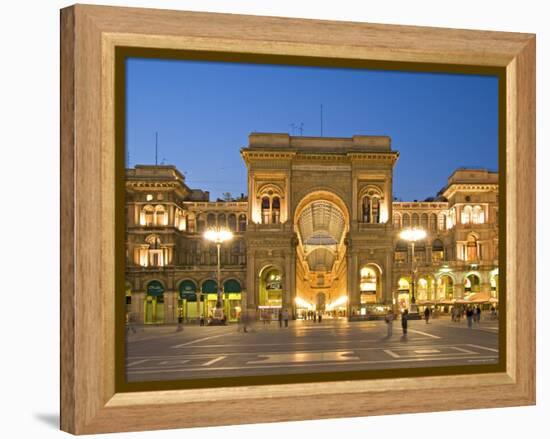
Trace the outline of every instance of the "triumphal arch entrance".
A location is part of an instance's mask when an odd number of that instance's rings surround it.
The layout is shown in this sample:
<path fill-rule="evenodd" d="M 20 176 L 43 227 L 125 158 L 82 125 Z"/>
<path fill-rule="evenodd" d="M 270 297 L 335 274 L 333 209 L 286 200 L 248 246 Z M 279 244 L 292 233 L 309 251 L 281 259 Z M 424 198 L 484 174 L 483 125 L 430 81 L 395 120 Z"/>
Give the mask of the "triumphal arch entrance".
<path fill-rule="evenodd" d="M 303 316 L 320 311 L 332 317 L 358 317 L 362 311 L 371 307 L 392 305 L 393 228 L 392 223 L 392 173 L 399 153 L 391 150 L 390 138 L 383 136 L 354 136 L 350 138 L 318 137 L 292 137 L 287 134 L 255 133 L 249 136 L 249 144 L 240 150 L 248 170 L 249 217 L 251 221 L 246 233 L 247 261 L 246 309 L 259 313 L 260 318 L 271 318 L 286 309 L 293 316 Z"/>

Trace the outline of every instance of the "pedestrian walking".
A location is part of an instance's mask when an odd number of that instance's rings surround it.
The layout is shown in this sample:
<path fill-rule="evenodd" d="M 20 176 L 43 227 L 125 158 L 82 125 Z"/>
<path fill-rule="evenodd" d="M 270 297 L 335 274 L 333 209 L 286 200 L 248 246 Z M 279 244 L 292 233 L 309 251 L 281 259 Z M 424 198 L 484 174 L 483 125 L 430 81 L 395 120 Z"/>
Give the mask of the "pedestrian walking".
<path fill-rule="evenodd" d="M 407 335 L 408 323 L 408 311 L 409 310 L 405 309 L 402 314 L 401 318 L 401 322 L 403 333 L 403 335 Z"/>
<path fill-rule="evenodd" d="M 473 311 L 469 306 L 466 311 L 466 319 L 467 317 L 468 327 L 470 328 L 472 327 L 473 317 Z"/>
<path fill-rule="evenodd" d="M 476 317 L 477 323 L 479 323 L 481 319 L 481 309 L 479 305 L 478 305 L 476 309 Z"/>
<path fill-rule="evenodd" d="M 393 332 L 393 325 L 394 315 L 391 309 L 389 309 L 385 317 L 385 321 L 387 325 L 387 336 L 388 338 L 392 336 Z"/>
<path fill-rule="evenodd" d="M 283 313 L 280 311 L 279 310 L 278 317 L 279 327 L 282 328 L 283 318 Z"/>
<path fill-rule="evenodd" d="M 284 319 L 284 325 L 286 329 L 288 326 L 289 314 L 287 309 L 284 309 L 282 316 L 283 321 Z"/>
<path fill-rule="evenodd" d="M 317 316 L 316 312 L 312 312 L 312 318 L 315 324 L 317 321 Z"/>
<path fill-rule="evenodd" d="M 430 311 L 429 307 L 426 307 L 424 311 L 424 313 L 425 323 L 428 324 L 429 322 L 430 315 Z"/>
<path fill-rule="evenodd" d="M 318 322 L 321 323 L 322 321 L 322 314 L 323 313 L 319 312 L 318 317 Z"/>

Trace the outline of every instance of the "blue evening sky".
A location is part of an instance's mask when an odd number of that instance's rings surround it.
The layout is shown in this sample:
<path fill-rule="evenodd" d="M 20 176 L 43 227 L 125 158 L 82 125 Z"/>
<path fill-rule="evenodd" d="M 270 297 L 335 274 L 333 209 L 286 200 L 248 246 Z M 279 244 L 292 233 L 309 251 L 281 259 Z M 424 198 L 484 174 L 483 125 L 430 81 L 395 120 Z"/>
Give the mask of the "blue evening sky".
<path fill-rule="evenodd" d="M 389 135 L 392 139 L 392 148 L 401 154 L 394 170 L 394 196 L 406 200 L 422 200 L 437 193 L 446 183 L 448 177 L 457 167 L 481 167 L 498 170 L 498 77 L 492 76 L 399 72 L 367 70 L 144 59 L 127 59 L 127 145 L 130 166 L 155 163 L 155 132 L 158 132 L 158 163 L 175 165 L 185 176 L 188 186 L 211 191 L 211 201 L 229 191 L 234 197 L 247 192 L 246 168 L 238 150 L 247 145 L 247 136 L 252 132 L 285 132 L 300 136 L 300 131 L 291 125 L 303 123 L 303 136 L 320 136 L 320 106 L 323 105 L 323 135 L 349 137 L 355 134 L 372 135 Z"/>

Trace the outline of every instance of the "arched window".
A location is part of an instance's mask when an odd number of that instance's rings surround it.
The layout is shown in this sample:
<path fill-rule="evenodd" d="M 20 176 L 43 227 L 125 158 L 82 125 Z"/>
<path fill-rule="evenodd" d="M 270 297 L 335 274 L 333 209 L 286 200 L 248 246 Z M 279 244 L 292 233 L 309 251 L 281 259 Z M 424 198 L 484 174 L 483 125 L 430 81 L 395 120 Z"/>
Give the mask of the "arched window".
<path fill-rule="evenodd" d="M 410 215 L 408 213 L 404 213 L 406 214 L 403 214 L 403 223 L 402 221 L 403 228 L 407 228 L 410 227 L 411 223 L 410 219 Z"/>
<path fill-rule="evenodd" d="M 484 211 L 482 207 L 478 205 L 477 205 L 473 207 L 472 212 L 472 222 L 475 224 L 482 224 L 485 222 L 485 218 Z"/>
<path fill-rule="evenodd" d="M 363 220 L 364 223 L 380 223 L 380 196 L 377 194 L 370 194 L 364 197 L 362 202 Z"/>
<path fill-rule="evenodd" d="M 421 228 L 427 231 L 428 229 L 428 216 L 426 213 L 422 213 L 420 219 L 420 224 Z"/>
<path fill-rule="evenodd" d="M 478 259 L 478 245 L 476 237 L 473 235 L 469 235 L 468 238 L 466 245 L 466 260 L 469 261 L 477 261 Z"/>
<path fill-rule="evenodd" d="M 204 214 L 200 214 L 196 216 L 197 226 L 197 232 L 200 233 L 201 233 L 205 231 L 205 225 Z"/>
<path fill-rule="evenodd" d="M 218 227 L 222 228 L 226 228 L 226 215 L 222 213 L 223 214 L 218 215 L 217 223 Z"/>
<path fill-rule="evenodd" d="M 395 212 L 394 211 L 393 218 L 394 228 L 401 228 L 401 216 L 399 213 Z"/>
<path fill-rule="evenodd" d="M 432 261 L 435 262 L 439 262 L 444 260 L 444 247 L 442 241 L 438 239 L 437 239 L 433 241 L 432 246 Z"/>
<path fill-rule="evenodd" d="M 412 227 L 418 227 L 419 225 L 419 215 L 417 213 L 413 213 L 412 216 Z"/>
<path fill-rule="evenodd" d="M 247 225 L 247 219 L 245 214 L 240 214 L 239 217 L 239 232 L 243 232 L 246 231 Z"/>
<path fill-rule="evenodd" d="M 269 223 L 270 215 L 270 199 L 266 196 L 262 198 L 261 206 L 262 214 L 262 224 L 267 224 Z"/>
<path fill-rule="evenodd" d="M 430 221 L 429 219 L 430 225 L 430 230 L 433 231 L 437 231 L 438 223 L 437 219 L 437 215 L 435 213 L 431 213 L 433 214 L 430 214 Z"/>
<path fill-rule="evenodd" d="M 161 267 L 166 265 L 165 255 L 165 249 L 161 247 L 161 242 L 160 238 L 156 235 L 150 235 L 144 240 L 148 245 L 146 259 L 141 258 L 144 263 L 140 264 L 146 266 Z"/>
<path fill-rule="evenodd" d="M 395 253 L 395 261 L 403 263 L 407 260 L 407 245 L 405 241 L 401 240 L 400 240 L 396 242 Z"/>
<path fill-rule="evenodd" d="M 237 231 L 237 224 L 236 215 L 234 214 L 230 214 L 228 217 L 228 226 L 230 231 L 235 232 Z"/>
<path fill-rule="evenodd" d="M 160 226 L 164 226 L 168 224 L 168 216 L 164 206 L 158 204 L 155 208 L 155 215 L 156 219 L 155 221 L 155 225 Z"/>
<path fill-rule="evenodd" d="M 280 215 L 280 201 L 279 197 L 274 197 L 273 196 L 271 208 L 272 206 L 272 223 L 276 224 L 279 223 Z"/>
<path fill-rule="evenodd" d="M 463 224 L 467 224 L 471 223 L 472 211 L 472 207 L 468 205 L 466 206 L 464 206 L 461 213 L 461 223 Z"/>
<path fill-rule="evenodd" d="M 446 215 L 444 213 L 440 213 L 438 217 L 438 226 L 439 230 L 445 231 L 447 227 L 446 221 L 447 221 Z"/>
<path fill-rule="evenodd" d="M 209 213 L 207 216 L 207 227 L 210 228 L 214 228 L 216 225 L 216 215 L 212 213 Z"/>
<path fill-rule="evenodd" d="M 147 205 L 142 208 L 140 221 L 141 225 L 146 226 L 153 226 L 154 224 L 154 210 L 153 206 Z"/>

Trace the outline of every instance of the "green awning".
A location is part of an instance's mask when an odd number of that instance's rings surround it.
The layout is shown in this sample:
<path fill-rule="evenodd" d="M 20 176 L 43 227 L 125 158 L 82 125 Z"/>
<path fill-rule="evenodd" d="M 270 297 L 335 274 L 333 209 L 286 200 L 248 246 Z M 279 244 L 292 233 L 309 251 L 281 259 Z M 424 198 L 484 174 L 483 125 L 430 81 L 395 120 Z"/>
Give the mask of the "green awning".
<path fill-rule="evenodd" d="M 206 280 L 202 285 L 202 293 L 217 293 L 217 283 L 213 280 Z"/>
<path fill-rule="evenodd" d="M 228 280 L 224 283 L 224 293 L 240 293 L 241 291 L 241 287 L 240 283 L 236 280 L 232 279 Z"/>
<path fill-rule="evenodd" d="M 180 283 L 179 288 L 180 298 L 183 300 L 191 301 L 195 301 L 197 300 L 196 293 L 196 286 L 194 282 L 190 280 L 185 280 Z"/>
<path fill-rule="evenodd" d="M 158 281 L 155 280 L 148 283 L 147 288 L 147 295 L 156 297 L 158 296 L 162 296 L 164 292 L 164 288 L 162 284 Z"/>

